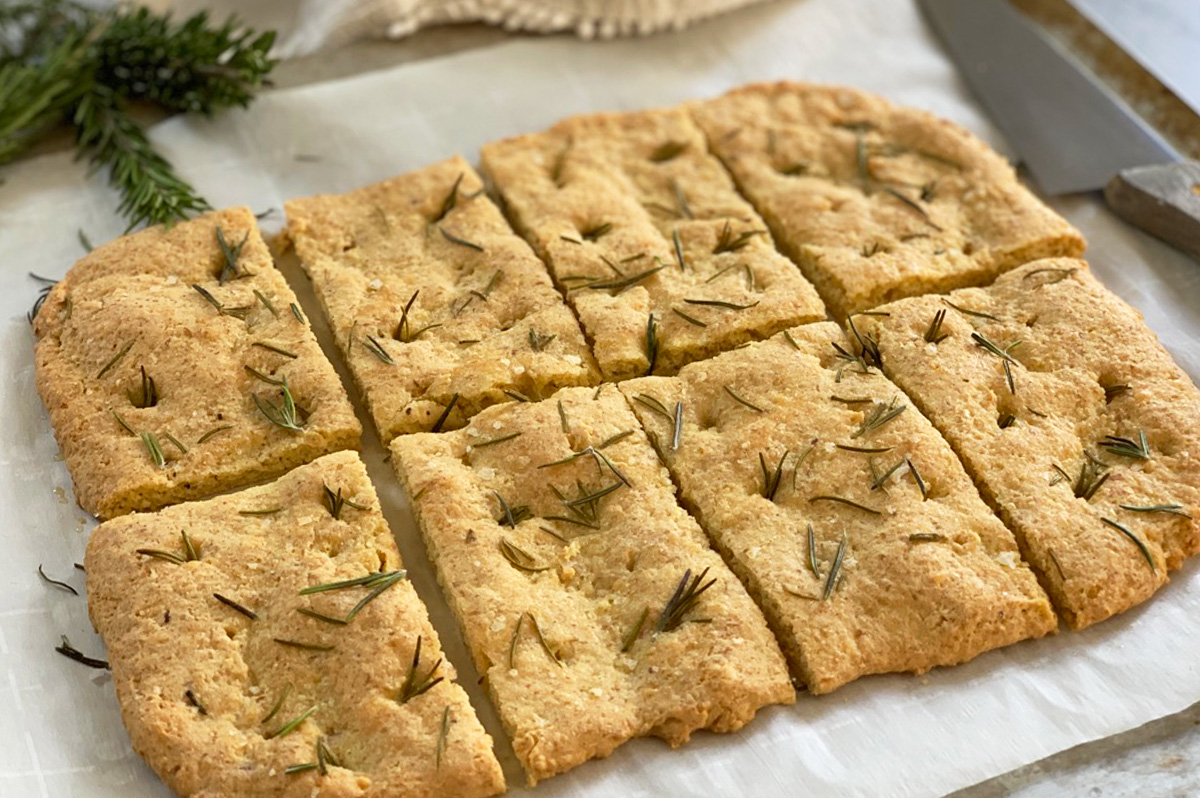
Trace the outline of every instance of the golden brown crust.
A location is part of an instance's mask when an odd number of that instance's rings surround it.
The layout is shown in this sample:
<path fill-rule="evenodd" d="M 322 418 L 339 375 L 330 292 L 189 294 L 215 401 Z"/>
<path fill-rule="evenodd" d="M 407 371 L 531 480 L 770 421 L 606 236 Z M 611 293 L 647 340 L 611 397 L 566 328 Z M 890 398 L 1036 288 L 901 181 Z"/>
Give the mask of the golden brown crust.
<path fill-rule="evenodd" d="M 569 118 L 542 133 L 486 144 L 482 150 L 483 167 L 503 197 L 514 223 L 548 264 L 581 319 L 606 379 L 618 380 L 647 373 L 652 364 L 646 341 L 649 316 L 655 316 L 658 343 L 653 372 L 673 374 L 680 366 L 795 324 L 825 318 L 824 309 L 813 288 L 787 259 L 777 253 L 761 218 L 737 193 L 727 173 L 707 151 L 702 135 L 682 107 L 623 114 L 602 114 Z M 622 280 L 647 275 L 624 287 Z"/>
<path fill-rule="evenodd" d="M 1200 394 L 1132 308 L 1104 288 L 1081 260 L 1053 259 L 1032 263 L 1003 275 L 992 287 L 956 291 L 947 298 L 930 296 L 905 300 L 882 307 L 889 317 L 860 317 L 856 324 L 877 337 L 886 371 L 909 393 L 952 444 L 985 495 L 1017 535 L 1024 553 L 1067 621 L 1079 629 L 1145 601 L 1167 581 L 1167 573 L 1200 549 Z M 1139 449 L 1144 432 L 1150 458 L 1129 457 L 1102 445 L 1108 435 L 1127 438 Z M 1013 394 L 1004 372 L 1004 361 L 971 338 L 973 332 L 1010 354 Z M 943 340 L 935 344 L 924 339 L 934 314 L 944 310 Z M 1133 511 L 1121 508 L 1179 505 L 1177 512 Z M 1146 546 L 1153 568 L 1135 540 L 1103 518 L 1121 525 Z M 1089 455 L 1098 463 L 1079 481 Z M 993 318 L 964 314 L 946 303 Z"/>
<path fill-rule="evenodd" d="M 566 385 L 594 385 L 599 376 L 576 319 L 552 285 L 545 268 L 482 192 L 480 177 L 462 158 L 456 157 L 414 172 L 341 195 L 324 195 L 287 202 L 288 235 L 312 280 L 333 332 L 386 444 L 398 434 L 430 430 L 453 403 L 440 428 L 455 429 L 486 406 L 512 400 L 511 391 L 537 400 Z M 407 329 L 398 331 L 403 316 Z"/>
<path fill-rule="evenodd" d="M 824 693 L 865 674 L 899 671 L 925 672 L 932 667 L 962 663 L 985 651 L 1053 631 L 1057 620 L 1028 566 L 1020 561 L 1013 537 L 986 507 L 945 441 L 917 411 L 907 407 L 901 391 L 873 369 L 868 373 L 838 357 L 834 344 L 849 352 L 851 345 L 832 322 L 794 328 L 771 339 L 683 368 L 677 377 L 637 379 L 620 384 L 646 428 L 654 433 L 687 503 L 765 611 L 799 677 L 813 692 Z M 682 424 L 675 449 L 675 421 L 658 407 L 674 408 L 682 402 Z M 872 428 L 865 423 L 874 413 L 881 422 Z M 815 545 L 810 553 L 809 524 Z"/>
<path fill-rule="evenodd" d="M 35 322 L 38 390 L 48 410 L 81 506 L 102 518 L 146 510 L 271 478 L 327 452 L 357 446 L 361 429 L 342 386 L 307 325 L 290 312 L 296 298 L 274 266 L 248 209 L 235 207 L 164 229 L 154 228 L 115 240 L 84 257 L 51 291 Z M 285 377 L 291 394 L 308 416 L 301 431 L 285 430 L 268 422 L 253 399 L 282 404 L 281 388 L 247 372 L 247 366 L 276 381 Z M 237 265 L 242 275 L 221 284 L 217 278 L 225 262 L 214 233 L 219 226 L 232 246 L 246 239 Z M 140 436 L 144 431 L 155 435 L 166 461 L 160 468 Z M 157 403 L 147 407 L 140 368 L 155 384 Z M 198 284 L 227 309 L 224 314 L 192 288 Z"/>
<path fill-rule="evenodd" d="M 406 487 L 440 581 L 531 783 L 609 753 L 630 737 L 651 734 L 681 745 L 696 728 L 731 731 L 747 723 L 761 706 L 794 700 L 785 662 L 758 609 L 707 542 L 698 526 L 675 502 L 672 485 L 619 392 L 611 385 L 598 389 L 563 389 L 550 401 L 494 407 L 476 416 L 465 429 L 448 434 L 403 436 L 392 443 L 393 463 Z M 679 627 L 654 633 L 660 613 L 687 570 L 717 580 L 683 616 Z M 596 500 L 597 516 L 593 522 L 586 502 L 568 506 L 570 500 L 618 483 L 622 486 Z M 550 465 L 592 445 L 603 454 Z M 647 614 L 640 633 L 634 636 L 643 611 Z M 517 524 L 509 528 L 505 505 Z"/>
<path fill-rule="evenodd" d="M 768 223 L 782 250 L 801 265 L 837 318 L 902 297 L 989 283 L 1004 270 L 1043 257 L 1081 255 L 1085 245 L 1081 235 L 1019 183 L 1012 168 L 984 143 L 952 123 L 916 109 L 896 107 L 879 97 L 849 88 L 781 82 L 745 86 L 712 100 L 691 104 L 690 109 L 714 151 Z"/>
<path fill-rule="evenodd" d="M 447 662 L 435 672 L 446 679 L 403 703 L 399 700 L 419 638 L 422 675 L 442 658 L 438 639 L 410 583 L 400 579 L 368 602 L 347 626 L 331 624 L 297 613 L 300 607 L 343 618 L 371 589 L 360 587 L 302 595 L 300 589 L 403 567 L 361 460 L 345 451 L 296 469 L 274 483 L 203 502 L 181 504 L 156 513 L 125 516 L 99 525 L 89 543 L 86 561 L 90 617 L 107 644 L 116 691 L 134 747 L 174 792 L 198 798 L 307 798 L 312 795 L 347 797 L 488 796 L 504 791 L 503 777 L 485 733 Z M 322 777 L 315 769 L 289 775 L 287 767 L 314 761 L 318 739 L 341 761 Z M 181 563 L 139 553 L 146 548 L 184 557 L 183 531 L 200 557 Z M 365 509 L 345 505 L 335 520 L 322 493 L 326 485 Z M 313 706 L 315 712 L 288 734 L 274 734 Z M 333 648 L 318 651 L 279 644 L 277 638 Z M 257 616 L 253 619 L 215 598 L 217 593 Z M 445 710 L 449 709 L 448 732 L 439 747 Z M 270 720 L 263 720 L 283 695 L 283 702 Z"/>

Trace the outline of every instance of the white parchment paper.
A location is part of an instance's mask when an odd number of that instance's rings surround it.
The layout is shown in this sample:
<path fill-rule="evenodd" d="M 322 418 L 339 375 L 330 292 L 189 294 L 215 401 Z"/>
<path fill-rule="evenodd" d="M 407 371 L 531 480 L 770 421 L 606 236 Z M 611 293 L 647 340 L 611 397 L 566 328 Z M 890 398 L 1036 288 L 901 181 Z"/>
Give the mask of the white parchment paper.
<path fill-rule="evenodd" d="M 175 119 L 156 128 L 154 138 L 214 205 L 248 204 L 258 211 L 279 207 L 285 197 L 350 189 L 461 152 L 471 158 L 486 140 L 539 129 L 572 112 L 632 109 L 718 93 L 743 82 L 783 77 L 855 85 L 953 118 L 1005 149 L 908 3 L 895 0 L 801 0 L 771 4 L 707 23 L 679 35 L 589 46 L 567 38 L 534 39 L 264 97 L 249 111 L 216 119 Z M 1181 570 L 1151 603 L 1092 629 L 1011 647 L 924 677 L 870 677 L 823 697 L 800 696 L 795 707 L 769 709 L 737 735 L 701 735 L 676 752 L 653 740 L 632 741 L 606 761 L 590 763 L 537 787 L 538 796 L 938 796 L 1091 739 L 1125 730 L 1200 701 L 1200 580 L 1195 563 Z M 66 156 L 47 156 L 8 168 L 0 192 L 0 455 L 0 792 L 5 798 L 162 798 L 170 793 L 131 751 L 108 677 L 54 654 L 61 633 L 87 653 L 102 654 L 81 599 L 40 583 L 37 566 L 82 588 L 79 563 L 91 524 L 77 507 L 33 383 L 32 335 L 23 316 L 37 289 L 27 270 L 59 277 L 81 253 L 77 229 L 99 244 L 122 231 L 110 190 Z M 1078 197 L 1057 205 L 1088 236 L 1093 267 L 1110 287 L 1136 306 L 1193 378 L 1200 376 L 1200 265 L 1117 222 L 1095 197 Z M 406 562 L 465 684 L 476 677 L 434 582 L 402 496 L 372 439 L 365 453 Z M 512 785 L 522 783 L 486 698 L 474 691 L 473 702 L 495 736 Z M 317 308 L 295 264 L 282 263 L 312 317 Z M 263 222 L 269 232 L 281 224 L 278 209 Z"/>

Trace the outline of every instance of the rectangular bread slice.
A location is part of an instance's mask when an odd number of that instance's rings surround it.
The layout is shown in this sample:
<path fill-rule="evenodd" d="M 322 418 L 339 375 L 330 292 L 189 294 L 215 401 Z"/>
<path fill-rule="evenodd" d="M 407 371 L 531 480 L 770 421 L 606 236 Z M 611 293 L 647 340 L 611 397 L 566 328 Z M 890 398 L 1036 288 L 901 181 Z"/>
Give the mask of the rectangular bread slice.
<path fill-rule="evenodd" d="M 102 518 L 151 509 L 263 481 L 326 453 L 356 446 L 362 430 L 339 379 L 321 350 L 288 285 L 275 267 L 248 208 L 231 208 L 166 228 L 151 228 L 98 247 L 78 262 L 51 291 L 35 317 L 37 382 L 82 508 Z"/>
<path fill-rule="evenodd" d="M 482 148 L 482 165 L 503 198 L 513 223 L 546 261 L 580 317 L 606 379 L 619 380 L 648 373 L 674 373 L 680 366 L 797 324 L 826 317 L 818 295 L 793 264 L 777 253 L 762 218 L 738 194 L 720 163 L 708 153 L 702 134 L 683 109 L 571 117 L 545 132 L 488 144 Z"/>
<path fill-rule="evenodd" d="M 537 400 L 564 386 L 596 384 L 599 375 L 576 319 L 553 286 L 545 268 L 523 240 L 515 234 L 483 190 L 478 174 L 457 156 L 429 167 L 342 195 L 309 197 L 286 202 L 287 233 L 309 274 L 333 332 L 385 444 L 400 433 L 457 428 L 484 407 L 521 396 Z"/>
<path fill-rule="evenodd" d="M 882 98 L 852 89 L 782 82 L 744 86 L 711 101 L 696 103 L 690 109 L 717 154 L 769 225 L 783 251 L 800 264 L 837 319 L 897 298 L 989 283 L 1005 270 L 1040 257 L 1081 255 L 1085 245 L 1081 235 L 1019 183 L 1011 166 L 981 141 L 955 124 L 915 109 L 895 107 Z"/>
<path fill-rule="evenodd" d="M 748 722 L 761 706 L 795 700 L 784 660 L 758 609 L 685 511 L 676 504 L 672 485 L 619 391 L 607 384 L 598 389 L 570 388 L 541 403 L 497 405 L 474 417 L 465 429 L 450 433 L 403 436 L 392 443 L 393 462 L 407 490 L 440 581 L 531 784 L 611 751 L 633 736 L 656 735 L 677 746 L 695 730 L 733 731 Z"/>
<path fill-rule="evenodd" d="M 409 582 L 362 462 L 354 452 L 342 452 L 298 468 L 272 483 L 206 501 L 176 505 L 157 513 L 128 515 L 99 525 L 88 544 L 86 564 L 90 616 L 107 645 L 116 692 L 133 746 L 174 792 L 190 798 L 228 798 L 317 795 L 392 798 L 496 795 L 506 788 L 490 742 L 444 656 L 425 609 Z"/>
<path fill-rule="evenodd" d="M 861 333 L 876 338 L 885 371 L 910 395 L 954 447 L 985 496 L 1016 533 L 1024 554 L 1069 625 L 1081 629 L 1147 600 L 1200 544 L 1200 393 L 1130 306 L 1103 287 L 1081 260 L 1053 259 L 1032 263 L 1003 275 L 993 286 L 900 301 L 880 308 L 891 315 L 855 319 Z"/>
<path fill-rule="evenodd" d="M 984 503 L 946 442 L 893 384 L 876 371 L 844 358 L 851 346 L 834 323 L 823 323 L 796 328 L 770 339 L 685 368 L 674 378 L 649 377 L 620 384 L 681 488 L 684 500 L 763 609 L 800 679 L 815 693 L 826 693 L 862 675 L 898 671 L 920 672 L 969 660 L 984 651 L 1054 631 L 1057 622 L 1047 598 L 1020 557 L 1013 537 Z"/>

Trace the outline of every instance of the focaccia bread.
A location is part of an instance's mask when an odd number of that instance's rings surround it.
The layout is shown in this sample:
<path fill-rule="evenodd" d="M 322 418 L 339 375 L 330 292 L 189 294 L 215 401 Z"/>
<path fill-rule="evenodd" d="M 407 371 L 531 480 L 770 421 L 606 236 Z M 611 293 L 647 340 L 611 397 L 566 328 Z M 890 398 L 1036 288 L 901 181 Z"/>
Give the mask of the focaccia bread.
<path fill-rule="evenodd" d="M 987 650 L 1051 632 L 1058 625 L 1048 600 L 1020 556 L 1012 535 L 985 505 L 948 445 L 896 387 L 874 369 L 849 357 L 854 347 L 832 322 L 795 328 L 768 340 L 684 368 L 675 378 L 652 377 L 624 382 L 620 387 L 653 437 L 681 490 L 682 497 L 761 606 L 800 679 L 815 693 L 826 693 L 862 675 L 898 671 L 918 672 L 964 662 Z"/>
<path fill-rule="evenodd" d="M 86 562 L 90 617 L 107 644 L 116 691 L 133 746 L 173 791 L 188 798 L 310 798 L 400 798 L 495 795 L 506 788 L 490 742 L 442 652 L 424 607 L 408 580 L 363 464 L 354 453 L 344 451 L 296 469 L 275 482 L 206 501 L 176 505 L 155 514 L 132 514 L 98 526 L 89 543 Z"/>
<path fill-rule="evenodd" d="M 749 85 L 689 107 L 713 150 L 766 221 L 784 253 L 798 262 L 837 318 L 903 297 L 988 283 L 1010 268 L 1041 257 L 1082 255 L 1083 236 L 1020 184 L 1011 166 L 984 143 L 953 123 L 916 109 L 896 107 L 880 97 L 849 88 L 783 82 Z"/>
<path fill-rule="evenodd" d="M 458 157 L 342 195 L 309 197 L 286 202 L 287 233 L 311 278 L 335 338 L 363 394 L 385 445 L 399 433 L 457 428 L 485 406 L 521 398 L 537 400 L 564 386 L 596 384 L 599 376 L 576 319 L 553 286 L 545 268 L 523 240 L 513 232 L 484 191 L 479 177 L 462 158 Z"/>
<path fill-rule="evenodd" d="M 630 113 L 582 116 L 566 119 L 545 132 L 487 144 L 482 149 L 482 165 L 503 199 L 513 223 L 548 264 L 582 322 L 606 380 L 619 380 L 648 373 L 674 373 L 682 365 L 798 324 L 826 317 L 816 292 L 789 260 L 777 253 L 765 223 L 735 189 L 727 173 L 707 151 L 703 136 L 682 107 Z"/>
<path fill-rule="evenodd" d="M 325 453 L 357 446 L 362 430 L 340 381 L 322 352 L 288 285 L 274 266 L 249 209 L 233 207 L 165 228 L 155 227 L 100 246 L 78 262 L 50 292 L 35 319 L 37 383 L 82 507 L 102 518 L 148 510 L 269 479 Z"/>
<path fill-rule="evenodd" d="M 1059 611 L 1074 628 L 1086 627 L 1148 599 L 1200 544 L 1200 393 L 1130 306 L 1103 287 L 1081 260 L 1053 259 L 1032 263 L 1003 275 L 993 286 L 905 300 L 880 308 L 889 315 L 856 318 L 862 333 L 876 338 L 885 371 L 911 396 L 954 447 L 985 496 L 1016 533 L 1026 559 L 1035 568 Z"/>
<path fill-rule="evenodd" d="M 402 436 L 392 443 L 393 463 L 412 500 L 414 511 L 441 584 L 531 783 L 611 752 L 631 737 L 655 734 L 675 746 L 688 740 L 694 730 L 732 731 L 747 723 L 761 706 L 795 700 L 785 662 L 759 610 L 708 543 L 694 520 L 677 505 L 670 481 L 616 386 L 564 389 L 546 402 L 499 405 L 480 413 L 464 429 L 449 433 Z"/>

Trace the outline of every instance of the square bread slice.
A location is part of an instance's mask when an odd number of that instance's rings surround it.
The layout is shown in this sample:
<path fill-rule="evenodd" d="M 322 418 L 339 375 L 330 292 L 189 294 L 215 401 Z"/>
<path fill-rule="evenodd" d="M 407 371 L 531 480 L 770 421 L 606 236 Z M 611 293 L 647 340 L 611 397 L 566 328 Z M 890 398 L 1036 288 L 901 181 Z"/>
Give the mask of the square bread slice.
<path fill-rule="evenodd" d="M 286 202 L 287 236 L 295 246 L 385 445 L 398 434 L 462 427 L 468 418 L 487 406 L 521 397 L 537 400 L 564 386 L 593 385 L 600 379 L 578 323 L 551 282 L 545 268 L 523 240 L 515 234 L 483 190 L 480 178 L 462 158 L 456 158 L 342 195 L 309 197 Z"/>
<path fill-rule="evenodd" d="M 672 485 L 619 391 L 607 384 L 598 389 L 566 388 L 546 402 L 499 405 L 477 415 L 463 431 L 400 437 L 392 443 L 393 462 L 407 490 L 438 577 L 531 784 L 612 751 L 631 737 L 654 734 L 675 746 L 687 741 L 694 730 L 734 731 L 750 721 L 761 706 L 795 700 L 785 661 L 759 610 L 708 543 L 693 519 L 676 504 Z"/>
<path fill-rule="evenodd" d="M 1053 259 L 1032 263 L 1003 275 L 993 286 L 900 301 L 880 308 L 889 315 L 856 318 L 861 334 L 875 338 L 885 371 L 907 392 L 953 446 L 985 496 L 1016 534 L 1024 554 L 1067 622 L 1077 629 L 1096 623 L 1148 599 L 1188 557 L 1200 548 L 1200 393 L 1145 325 L 1139 313 L 1102 286 L 1081 260 Z"/>
<path fill-rule="evenodd" d="M 321 350 L 288 285 L 275 268 L 249 209 L 233 207 L 165 228 L 151 228 L 100 246 L 78 262 L 52 289 L 35 317 L 37 383 L 82 508 L 104 519 L 202 497 L 274 477 L 328 452 L 357 446 L 362 431 L 342 385 Z"/>
<path fill-rule="evenodd" d="M 685 364 L 798 324 L 825 318 L 825 311 L 814 289 L 791 262 L 776 252 L 763 220 L 737 192 L 721 164 L 707 152 L 704 137 L 682 108 L 568 118 L 545 132 L 488 144 L 482 148 L 482 165 L 502 197 L 513 223 L 545 260 L 582 321 L 606 380 L 619 380 L 652 372 L 670 374 Z"/>
<path fill-rule="evenodd" d="M 759 343 L 686 367 L 674 378 L 649 377 L 620 384 L 679 485 L 684 500 L 763 609 L 800 679 L 813 693 L 825 693 L 866 674 L 905 671 L 917 673 L 970 660 L 984 651 L 1052 632 L 1058 624 L 1048 600 L 1020 556 L 1012 535 L 986 506 L 948 445 L 894 385 L 877 372 L 843 357 L 852 347 L 835 324 L 823 323 L 793 329 Z"/>
<path fill-rule="evenodd" d="M 99 525 L 88 544 L 86 564 L 90 616 L 107 645 L 116 692 L 134 748 L 175 793 L 191 798 L 336 796 L 368 798 L 491 796 L 506 788 L 490 741 L 441 652 L 438 637 L 410 583 L 364 467 L 355 452 L 341 452 L 297 468 L 275 482 L 206 501 L 181 504 L 154 514 L 133 514 Z"/>
<path fill-rule="evenodd" d="M 717 154 L 769 225 L 781 247 L 813 281 L 836 318 L 902 297 L 989 283 L 1010 268 L 1038 258 L 1081 255 L 1085 245 L 1081 235 L 1019 183 L 1011 166 L 979 139 L 954 124 L 919 110 L 895 107 L 882 98 L 852 89 L 782 82 L 744 86 L 711 101 L 695 103 L 690 109 Z"/>

